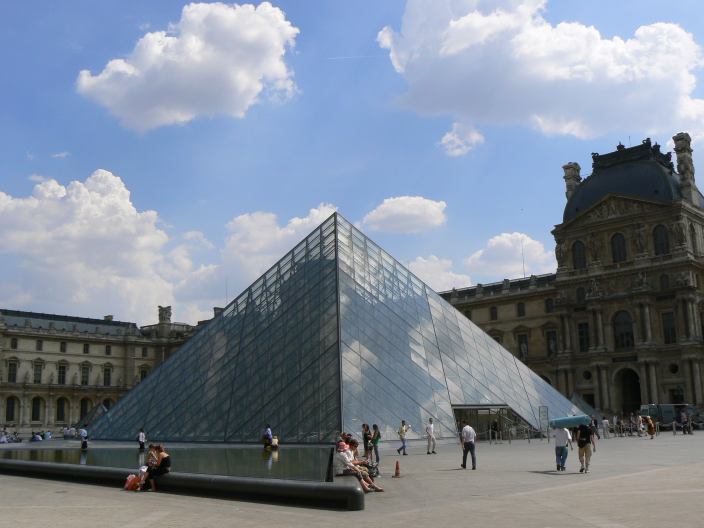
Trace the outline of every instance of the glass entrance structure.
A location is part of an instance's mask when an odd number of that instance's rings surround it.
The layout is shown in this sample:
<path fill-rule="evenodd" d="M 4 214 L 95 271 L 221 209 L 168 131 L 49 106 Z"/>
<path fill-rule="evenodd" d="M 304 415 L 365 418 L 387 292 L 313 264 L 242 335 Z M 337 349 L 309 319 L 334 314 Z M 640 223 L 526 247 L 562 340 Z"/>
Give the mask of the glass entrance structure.
<path fill-rule="evenodd" d="M 164 363 L 109 410 L 90 428 L 93 439 L 133 440 L 142 426 L 152 438 L 165 441 L 257 442 L 268 423 L 283 442 L 319 443 L 333 441 L 341 430 L 359 432 L 363 423 L 378 424 L 385 438 L 393 438 L 402 418 L 416 431 L 422 431 L 428 418 L 434 417 L 437 437 L 455 436 L 457 430 L 452 406 L 506 406 L 534 427 L 539 427 L 538 406 L 548 406 L 551 417 L 582 413 L 574 405 L 461 314 L 403 266 L 336 212 L 242 293 Z"/>

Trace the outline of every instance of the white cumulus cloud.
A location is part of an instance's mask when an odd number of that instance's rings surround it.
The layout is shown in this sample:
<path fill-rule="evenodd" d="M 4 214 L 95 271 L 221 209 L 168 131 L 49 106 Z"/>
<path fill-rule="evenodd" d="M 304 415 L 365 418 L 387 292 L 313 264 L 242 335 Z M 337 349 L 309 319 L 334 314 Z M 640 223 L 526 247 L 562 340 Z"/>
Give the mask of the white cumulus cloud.
<path fill-rule="evenodd" d="M 372 230 L 406 234 L 418 233 L 442 226 L 446 222 L 447 218 L 445 214 L 446 202 L 428 199 L 421 196 L 398 196 L 384 199 L 382 203 L 364 216 L 362 222 L 363 226 Z"/>
<path fill-rule="evenodd" d="M 446 291 L 455 288 L 467 287 L 472 283 L 469 275 L 456 273 L 452 271 L 453 263 L 450 259 L 445 259 L 432 255 L 426 257 L 418 257 L 407 265 L 409 269 L 422 280 L 436 291 Z"/>
<path fill-rule="evenodd" d="M 140 131 L 144 131 L 166 125 L 186 123 L 200 116 L 224 115 L 241 118 L 265 93 L 276 99 L 288 98 L 296 91 L 293 76 L 284 59 L 287 49 L 292 48 L 299 30 L 287 20 L 282 10 L 265 1 L 258 6 L 217 3 L 190 3 L 183 8 L 180 21 L 170 26 L 168 31 L 147 32 L 137 43 L 129 56 L 110 60 L 101 72 L 95 75 L 83 69 L 76 80 L 79 93 L 102 104 L 126 126 Z"/>
<path fill-rule="evenodd" d="M 544 245 L 526 234 L 518 232 L 502 233 L 489 239 L 485 247 L 475 252 L 467 258 L 466 265 L 474 278 L 483 282 L 490 282 L 510 278 L 523 277 L 524 262 L 526 275 L 554 272 L 556 268 L 556 262 L 553 252 L 545 249 Z"/>
<path fill-rule="evenodd" d="M 168 241 L 168 235 L 157 227 L 158 216 L 155 211 L 138 211 L 131 202 L 129 192 L 119 177 L 105 170 L 97 170 L 84 181 L 73 181 L 65 186 L 52 179 L 46 179 L 36 184 L 31 196 L 18 199 L 0 191 L 0 254 L 14 261 L 21 271 L 22 295 L 12 294 L 13 289 L 6 284 L 0 290 L 1 302 L 15 302 L 19 299 L 35 300 L 48 309 L 66 313 L 76 306 L 80 314 L 113 314 L 149 322 L 156 317 L 156 305 L 172 303 L 173 299 L 172 287 L 160 271 L 165 265 L 164 248 Z"/>
<path fill-rule="evenodd" d="M 605 37 L 597 28 L 576 22 L 550 23 L 542 17 L 547 0 L 408 0 L 400 31 L 385 26 L 378 34 L 378 45 L 388 50 L 393 67 L 407 80 L 406 104 L 421 114 L 449 116 L 472 131 L 474 126 L 504 124 L 531 126 L 544 133 L 588 138 L 608 133 L 639 130 L 646 134 L 687 130 L 696 135 L 704 134 L 704 100 L 696 97 L 696 73 L 702 66 L 702 51 L 694 37 L 677 24 L 659 22 L 637 28 L 633 35 Z M 450 155 L 461 155 L 473 146 L 454 127 L 441 141 Z"/>
<path fill-rule="evenodd" d="M 465 155 L 476 146 L 484 142 L 484 136 L 471 126 L 466 125 L 459 123 L 454 123 L 451 130 L 446 133 L 442 138 L 440 142 L 442 147 L 449 156 L 456 157 Z"/>

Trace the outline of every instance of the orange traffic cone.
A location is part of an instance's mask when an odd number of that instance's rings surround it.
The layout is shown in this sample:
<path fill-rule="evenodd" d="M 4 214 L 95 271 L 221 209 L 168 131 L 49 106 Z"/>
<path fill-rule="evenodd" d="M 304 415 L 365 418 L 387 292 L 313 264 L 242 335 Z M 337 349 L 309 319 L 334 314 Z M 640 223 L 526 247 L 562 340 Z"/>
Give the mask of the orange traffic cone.
<path fill-rule="evenodd" d="M 398 460 L 396 462 L 395 468 L 395 472 L 393 476 L 393 478 L 399 478 L 401 477 L 400 472 L 400 464 Z"/>

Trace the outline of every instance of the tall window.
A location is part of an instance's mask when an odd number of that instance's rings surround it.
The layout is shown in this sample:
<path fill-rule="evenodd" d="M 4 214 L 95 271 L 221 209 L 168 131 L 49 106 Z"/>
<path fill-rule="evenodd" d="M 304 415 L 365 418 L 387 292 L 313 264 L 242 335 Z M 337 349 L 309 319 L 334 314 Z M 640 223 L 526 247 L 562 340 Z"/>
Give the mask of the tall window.
<path fill-rule="evenodd" d="M 555 299 L 549 298 L 545 300 L 545 312 L 548 313 L 553 313 L 554 311 L 554 300 Z"/>
<path fill-rule="evenodd" d="M 13 337 L 10 341 L 10 347 L 11 349 L 16 350 L 18 347 L 18 339 Z"/>
<path fill-rule="evenodd" d="M 17 376 L 18 364 L 16 361 L 12 361 L 8 363 L 8 377 L 7 381 L 10 383 L 16 383 L 17 381 Z"/>
<path fill-rule="evenodd" d="M 59 364 L 57 370 L 57 383 L 60 385 L 65 385 L 66 383 L 66 369 L 67 369 L 66 365 L 62 364 Z"/>
<path fill-rule="evenodd" d="M 81 385 L 88 385 L 89 383 L 89 377 L 90 369 L 88 365 L 82 365 L 81 368 Z"/>
<path fill-rule="evenodd" d="M 148 369 L 145 367 L 144 367 L 140 369 L 140 381 L 142 381 L 147 377 L 148 373 Z"/>
<path fill-rule="evenodd" d="M 579 287 L 576 291 L 576 303 L 580 305 L 585 304 L 586 300 L 586 292 L 584 288 L 583 287 Z"/>
<path fill-rule="evenodd" d="M 673 312 L 666 312 L 661 315 L 663 331 L 663 338 L 665 344 L 673 344 L 677 342 L 675 317 Z"/>
<path fill-rule="evenodd" d="M 109 344 L 105 346 L 105 354 L 107 355 L 111 355 L 111 344 L 110 346 Z"/>
<path fill-rule="evenodd" d="M 84 343 L 86 344 L 83 344 L 83 352 L 84 354 L 88 354 L 90 350 L 90 345 L 88 343 Z"/>
<path fill-rule="evenodd" d="M 669 240 L 669 236 L 668 231 L 666 227 L 662 225 L 659 225 L 654 228 L 653 232 L 653 236 L 654 248 L 655 255 L 665 255 L 670 253 Z"/>
<path fill-rule="evenodd" d="M 143 359 L 144 358 L 148 356 L 148 348 L 146 347 L 142 347 L 141 351 Z"/>
<path fill-rule="evenodd" d="M 42 351 L 43 349 L 43 342 L 40 338 L 40 340 L 36 340 L 35 346 L 35 350 L 38 351 Z"/>
<path fill-rule="evenodd" d="M 659 279 L 660 285 L 660 289 L 664 291 L 664 290 L 668 290 L 670 287 L 669 275 L 665 274 L 662 274 Z"/>
<path fill-rule="evenodd" d="M 583 242 L 579 241 L 575 241 L 572 246 L 573 268 L 576 269 L 584 269 L 587 267 L 586 260 L 586 255 L 585 246 Z"/>
<path fill-rule="evenodd" d="M 80 402 L 80 419 L 83 419 L 88 413 L 90 409 L 91 403 L 89 399 L 85 398 L 83 398 Z"/>
<path fill-rule="evenodd" d="M 60 352 L 61 352 L 65 353 L 67 350 L 67 343 L 65 342 L 60 342 Z"/>
<path fill-rule="evenodd" d="M 523 359 L 527 358 L 528 354 L 528 334 L 518 334 L 517 336 L 519 356 Z"/>
<path fill-rule="evenodd" d="M 615 314 L 613 319 L 614 341 L 616 350 L 632 349 L 634 343 L 633 328 L 633 322 L 630 313 L 626 311 L 620 311 Z"/>
<path fill-rule="evenodd" d="M 42 399 L 39 397 L 33 397 L 31 405 L 31 421 L 36 422 L 41 421 Z"/>
<path fill-rule="evenodd" d="M 516 306 L 517 314 L 518 317 L 522 317 L 525 316 L 525 305 L 523 302 L 519 302 Z"/>
<path fill-rule="evenodd" d="M 616 233 L 611 239 L 612 259 L 613 263 L 623 262 L 627 259 L 626 249 L 626 243 L 624 235 L 620 233 Z"/>
<path fill-rule="evenodd" d="M 33 382 L 36 384 L 41 384 L 42 380 L 42 371 L 43 365 L 38 362 L 33 364 Z"/>
<path fill-rule="evenodd" d="M 546 333 L 546 337 L 547 353 L 548 357 L 554 357 L 557 352 L 557 332 L 554 330 L 548 330 Z"/>
<path fill-rule="evenodd" d="M 587 322 L 578 323 L 577 330 L 578 328 L 578 336 L 579 352 L 587 352 L 589 348 L 590 344 L 589 325 Z"/>
<path fill-rule="evenodd" d="M 690 240 L 693 253 L 697 254 L 698 252 L 698 245 L 696 229 L 694 225 L 695 224 L 690 224 L 689 228 L 690 236 Z"/>
<path fill-rule="evenodd" d="M 103 385 L 106 386 L 110 386 L 111 384 L 111 370 L 108 366 L 103 369 Z"/>
<path fill-rule="evenodd" d="M 6 400 L 5 419 L 6 422 L 16 422 L 16 417 L 18 405 L 17 406 L 18 401 L 15 397 L 10 397 Z"/>
<path fill-rule="evenodd" d="M 494 306 L 493 306 L 491 307 L 490 308 L 490 320 L 494 321 L 498 319 L 498 308 Z"/>
<path fill-rule="evenodd" d="M 56 422 L 66 422 L 66 410 L 67 400 L 64 398 L 58 398 L 56 406 Z"/>

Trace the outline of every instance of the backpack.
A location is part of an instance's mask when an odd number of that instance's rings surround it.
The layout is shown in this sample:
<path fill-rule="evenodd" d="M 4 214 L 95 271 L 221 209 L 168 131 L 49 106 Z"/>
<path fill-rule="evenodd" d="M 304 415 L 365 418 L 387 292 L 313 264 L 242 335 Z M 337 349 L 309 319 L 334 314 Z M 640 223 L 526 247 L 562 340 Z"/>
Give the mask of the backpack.
<path fill-rule="evenodd" d="M 138 476 L 134 474 L 130 474 L 126 479 L 124 486 L 124 489 L 128 491 L 138 491 L 140 486 L 140 480 Z"/>

